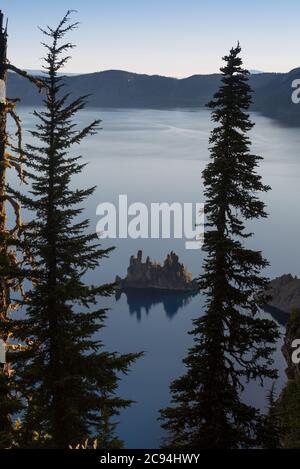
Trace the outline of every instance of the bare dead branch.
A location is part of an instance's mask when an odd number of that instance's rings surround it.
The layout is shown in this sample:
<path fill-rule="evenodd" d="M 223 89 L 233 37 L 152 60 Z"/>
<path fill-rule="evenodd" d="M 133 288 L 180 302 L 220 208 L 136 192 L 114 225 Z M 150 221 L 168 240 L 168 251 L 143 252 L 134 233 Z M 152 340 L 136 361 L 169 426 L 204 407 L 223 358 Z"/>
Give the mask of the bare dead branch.
<path fill-rule="evenodd" d="M 7 63 L 6 66 L 7 70 L 10 70 L 27 79 L 38 87 L 40 93 L 43 89 L 47 89 L 47 86 L 45 81 L 41 79 L 39 79 L 27 73 L 26 71 L 22 70 L 15 66 L 9 63 Z"/>

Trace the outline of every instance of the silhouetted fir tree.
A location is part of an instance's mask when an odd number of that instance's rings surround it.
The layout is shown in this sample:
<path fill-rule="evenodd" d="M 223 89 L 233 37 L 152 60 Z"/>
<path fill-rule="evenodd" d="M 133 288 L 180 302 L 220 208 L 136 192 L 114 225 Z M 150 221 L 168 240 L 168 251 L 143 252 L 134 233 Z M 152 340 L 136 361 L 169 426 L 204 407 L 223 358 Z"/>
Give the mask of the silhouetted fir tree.
<path fill-rule="evenodd" d="M 43 32 L 50 40 L 51 44 L 44 44 L 47 50 L 45 60 L 46 80 L 48 91 L 44 104 L 46 109 L 33 113 L 39 120 L 35 131 L 31 132 L 35 142 L 27 147 L 27 174 L 32 184 L 28 196 L 17 194 L 24 207 L 33 213 L 34 219 L 27 227 L 27 238 L 31 244 L 35 262 L 32 272 L 34 283 L 28 294 L 27 316 L 19 321 L 18 336 L 21 340 L 30 339 L 30 348 L 16 356 L 19 388 L 27 400 L 27 407 L 22 419 L 23 446 L 46 446 L 62 448 L 81 443 L 87 438 L 98 440 L 98 447 L 121 446 L 114 434 L 114 418 L 121 408 L 128 406 L 131 402 L 117 397 L 116 392 L 120 373 L 126 373 L 139 354 L 122 355 L 104 351 L 102 343 L 94 338 L 104 325 L 106 310 L 97 306 L 100 298 L 110 296 L 113 291 L 113 285 L 89 286 L 84 283 L 85 272 L 96 268 L 101 260 L 109 255 L 111 249 L 101 249 L 96 242 L 97 234 L 86 234 L 89 224 L 88 220 L 79 221 L 79 217 L 83 210 L 82 205 L 95 189 L 73 189 L 71 184 L 73 176 L 80 174 L 84 166 L 78 157 L 69 154 L 74 144 L 80 144 L 84 138 L 96 132 L 100 121 L 95 121 L 80 131 L 73 119 L 85 105 L 86 96 L 70 102 L 68 94 L 63 94 L 63 82 L 58 73 L 70 58 L 66 55 L 74 45 L 60 42 L 77 24 L 69 24 L 69 11 L 55 30 L 49 27 Z"/>
<path fill-rule="evenodd" d="M 276 399 L 275 388 L 275 384 L 273 384 L 267 396 L 268 405 L 267 414 L 263 417 L 262 434 L 261 439 L 263 448 L 268 449 L 278 449 L 282 447 L 281 442 L 283 435 L 283 430 L 284 428 L 281 421 L 280 416 L 278 401 Z"/>
<path fill-rule="evenodd" d="M 260 252 L 247 249 L 243 242 L 252 235 L 245 228 L 246 221 L 266 217 L 264 202 L 259 200 L 257 193 L 269 191 L 256 171 L 260 158 L 249 151 L 251 143 L 247 135 L 254 125 L 247 114 L 251 101 L 251 90 L 248 84 L 249 72 L 242 68 L 242 61 L 239 55 L 241 49 L 239 44 L 224 57 L 225 65 L 221 70 L 222 78 L 220 89 L 208 105 L 212 110 L 212 119 L 216 124 L 210 136 L 211 159 L 203 174 L 205 190 L 207 219 L 204 248 L 207 255 L 204 264 L 204 272 L 199 281 L 199 288 L 207 297 L 205 314 L 194 321 L 194 344 L 184 362 L 187 368 L 187 374 L 171 383 L 172 407 L 162 410 L 163 426 L 169 433 L 168 446 L 186 446 L 194 448 L 231 448 L 248 447 L 258 444 L 257 437 L 261 419 L 256 409 L 244 403 L 240 395 L 246 381 L 276 377 L 276 371 L 272 369 L 272 353 L 279 334 L 274 322 L 260 318 L 258 305 L 264 296 L 259 294 L 267 286 L 267 280 L 259 274 L 268 264 Z"/>
<path fill-rule="evenodd" d="M 284 343 L 282 350 L 284 356 L 287 363 L 286 373 L 288 380 L 279 397 L 274 404 L 277 418 L 279 417 L 280 431 L 280 437 L 281 447 L 285 449 L 293 449 L 300 448 L 300 365 L 293 360 L 293 354 L 296 350 L 293 345 L 294 341 L 300 337 L 300 309 L 294 307 L 290 315 L 286 328 Z"/>

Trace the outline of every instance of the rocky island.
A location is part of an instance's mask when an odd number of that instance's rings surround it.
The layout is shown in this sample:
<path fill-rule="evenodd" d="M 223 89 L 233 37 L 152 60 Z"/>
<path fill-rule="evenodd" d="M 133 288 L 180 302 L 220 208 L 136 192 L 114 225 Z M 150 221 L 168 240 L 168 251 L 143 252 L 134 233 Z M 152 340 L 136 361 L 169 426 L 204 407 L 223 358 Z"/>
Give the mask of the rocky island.
<path fill-rule="evenodd" d="M 291 275 L 292 274 L 286 274 L 271 281 L 268 289 L 267 293 L 270 297 L 267 306 L 276 310 L 289 314 L 295 309 L 300 309 L 300 279 Z"/>
<path fill-rule="evenodd" d="M 283 354 L 287 363 L 287 367 L 286 372 L 288 379 L 300 379 L 300 363 L 294 363 L 292 359 L 293 353 L 295 351 L 295 347 L 293 345 L 294 340 L 300 339 L 300 311 L 298 310 L 293 311 L 287 324 L 285 337 L 284 342 L 282 349 Z"/>
<path fill-rule="evenodd" d="M 195 291 L 197 287 L 196 281 L 192 279 L 192 274 L 187 271 L 183 264 L 180 263 L 178 257 L 173 251 L 169 254 L 167 256 L 162 265 L 159 263 L 151 261 L 148 255 L 145 262 L 143 262 L 143 254 L 141 250 L 137 253 L 137 257 L 131 256 L 126 278 L 122 279 L 117 275 L 116 280 L 117 288 L 122 291 L 125 291 L 129 289 L 142 289 L 162 291 L 189 292 Z"/>

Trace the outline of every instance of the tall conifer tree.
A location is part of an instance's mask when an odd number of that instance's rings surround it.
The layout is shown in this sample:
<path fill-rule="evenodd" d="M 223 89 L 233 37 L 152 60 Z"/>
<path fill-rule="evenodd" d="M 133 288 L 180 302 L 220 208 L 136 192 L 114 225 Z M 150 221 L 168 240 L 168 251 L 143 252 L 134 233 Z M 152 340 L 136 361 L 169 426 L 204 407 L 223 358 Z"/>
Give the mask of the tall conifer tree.
<path fill-rule="evenodd" d="M 39 122 L 32 134 L 35 142 L 27 147 L 27 174 L 32 186 L 28 196 L 17 194 L 24 207 L 33 213 L 33 221 L 27 225 L 27 237 L 32 247 L 35 263 L 32 275 L 34 279 L 33 287 L 28 296 L 27 317 L 19 322 L 18 335 L 21 340 L 30 339 L 30 348 L 17 355 L 19 388 L 27 399 L 27 407 L 23 417 L 23 445 L 28 447 L 41 445 L 62 448 L 81 443 L 87 438 L 98 440 L 98 447 L 114 446 L 119 444 L 114 435 L 114 425 L 111 419 L 118 414 L 120 409 L 131 403 L 116 396 L 119 373 L 127 373 L 129 366 L 137 359 L 138 354 L 121 355 L 104 351 L 101 343 L 93 337 L 104 325 L 106 310 L 97 306 L 100 298 L 110 296 L 113 291 L 113 285 L 87 286 L 84 281 L 85 272 L 96 268 L 101 260 L 109 255 L 110 249 L 101 249 L 96 241 L 96 234 L 87 234 L 89 221 L 79 219 L 83 209 L 82 205 L 95 189 L 72 189 L 72 177 L 81 173 L 84 166 L 78 157 L 70 155 L 73 146 L 81 143 L 84 138 L 96 132 L 100 121 L 93 122 L 81 131 L 74 122 L 75 115 L 85 106 L 86 96 L 70 102 L 69 95 L 63 93 L 63 80 L 59 73 L 69 59 L 68 53 L 74 45 L 61 42 L 66 34 L 78 25 L 70 23 L 69 11 L 56 29 L 48 28 L 43 32 L 51 42 L 46 44 L 47 54 L 45 59 L 46 81 L 48 92 L 44 103 L 45 109 L 34 113 Z"/>
<path fill-rule="evenodd" d="M 212 109 L 212 120 L 216 125 L 211 134 L 210 141 L 211 159 L 203 174 L 205 188 L 207 221 L 204 248 L 207 256 L 204 265 L 204 272 L 199 281 L 199 287 L 207 297 L 205 314 L 194 321 L 194 344 L 184 362 L 187 368 L 186 374 L 171 384 L 172 406 L 162 411 L 163 427 L 169 432 L 170 446 L 182 446 L 212 448 L 231 448 L 248 447 L 258 444 L 257 437 L 261 419 L 257 410 L 242 401 L 241 392 L 246 381 L 276 377 L 276 371 L 272 369 L 272 352 L 279 333 L 273 321 L 262 319 L 259 314 L 259 304 L 263 299 L 262 293 L 268 282 L 260 273 L 268 264 L 260 252 L 245 248 L 245 241 L 251 236 L 245 225 L 247 221 L 266 217 L 265 206 L 257 194 L 268 191 L 256 169 L 262 157 L 251 154 L 251 143 L 247 134 L 254 127 L 247 112 L 251 103 L 251 90 L 248 83 L 249 72 L 242 68 L 241 49 L 239 44 L 224 57 L 225 65 L 221 68 L 222 76 L 221 86 L 208 106 Z"/>

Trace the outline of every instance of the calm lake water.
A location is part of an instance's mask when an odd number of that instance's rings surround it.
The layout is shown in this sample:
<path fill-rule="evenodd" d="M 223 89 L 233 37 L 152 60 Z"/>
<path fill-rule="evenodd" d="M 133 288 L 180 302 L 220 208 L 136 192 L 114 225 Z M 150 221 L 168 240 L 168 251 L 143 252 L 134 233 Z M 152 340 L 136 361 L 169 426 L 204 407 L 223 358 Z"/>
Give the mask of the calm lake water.
<path fill-rule="evenodd" d="M 97 189 L 86 205 L 85 213 L 91 220 L 91 229 L 95 230 L 97 222 L 96 207 L 100 202 L 113 202 L 117 204 L 119 194 L 128 194 L 128 203 L 139 202 L 204 202 L 201 173 L 208 160 L 208 138 L 212 126 L 209 113 L 205 110 L 86 110 L 80 114 L 81 125 L 101 117 L 103 130 L 79 148 L 89 165 L 73 184 L 82 187 L 97 185 Z M 136 402 L 130 409 L 126 409 L 119 417 L 118 433 L 128 447 L 159 447 L 163 435 L 158 419 L 159 409 L 169 404 L 169 383 L 184 371 L 182 361 L 191 343 L 191 338 L 187 333 L 192 327 L 192 320 L 203 313 L 203 297 L 199 296 L 187 300 L 177 296 L 152 299 L 148 297 L 127 298 L 124 293 L 117 302 L 114 297 L 102 304 L 110 308 L 105 329 L 101 336 L 107 349 L 122 352 L 145 351 L 145 356 L 134 365 L 130 374 L 121 380 L 119 394 Z M 266 184 L 272 185 L 272 191 L 265 196 L 268 207 L 269 218 L 251 225 L 255 235 L 248 245 L 262 250 L 271 263 L 266 273 L 271 277 L 286 273 L 299 274 L 298 253 L 300 226 L 298 214 L 300 154 L 300 134 L 298 130 L 279 127 L 272 120 L 253 114 L 256 125 L 251 134 L 253 150 L 265 158 L 260 169 Z M 174 250 L 195 277 L 201 273 L 202 251 L 186 251 L 183 240 L 123 240 L 103 240 L 103 247 L 116 246 L 114 253 L 94 272 L 88 275 L 88 281 L 99 282 L 113 281 L 116 275 L 125 276 L 129 257 L 140 249 L 154 260 L 162 261 L 170 250 Z M 244 396 L 247 401 L 263 409 L 270 383 L 266 382 L 263 388 L 255 382 L 248 386 Z M 280 342 L 275 357 L 276 365 L 279 371 L 278 391 L 283 384 L 285 364 L 280 349 Z M 34 122 L 28 108 L 21 111 L 25 127 L 29 129 Z"/>

